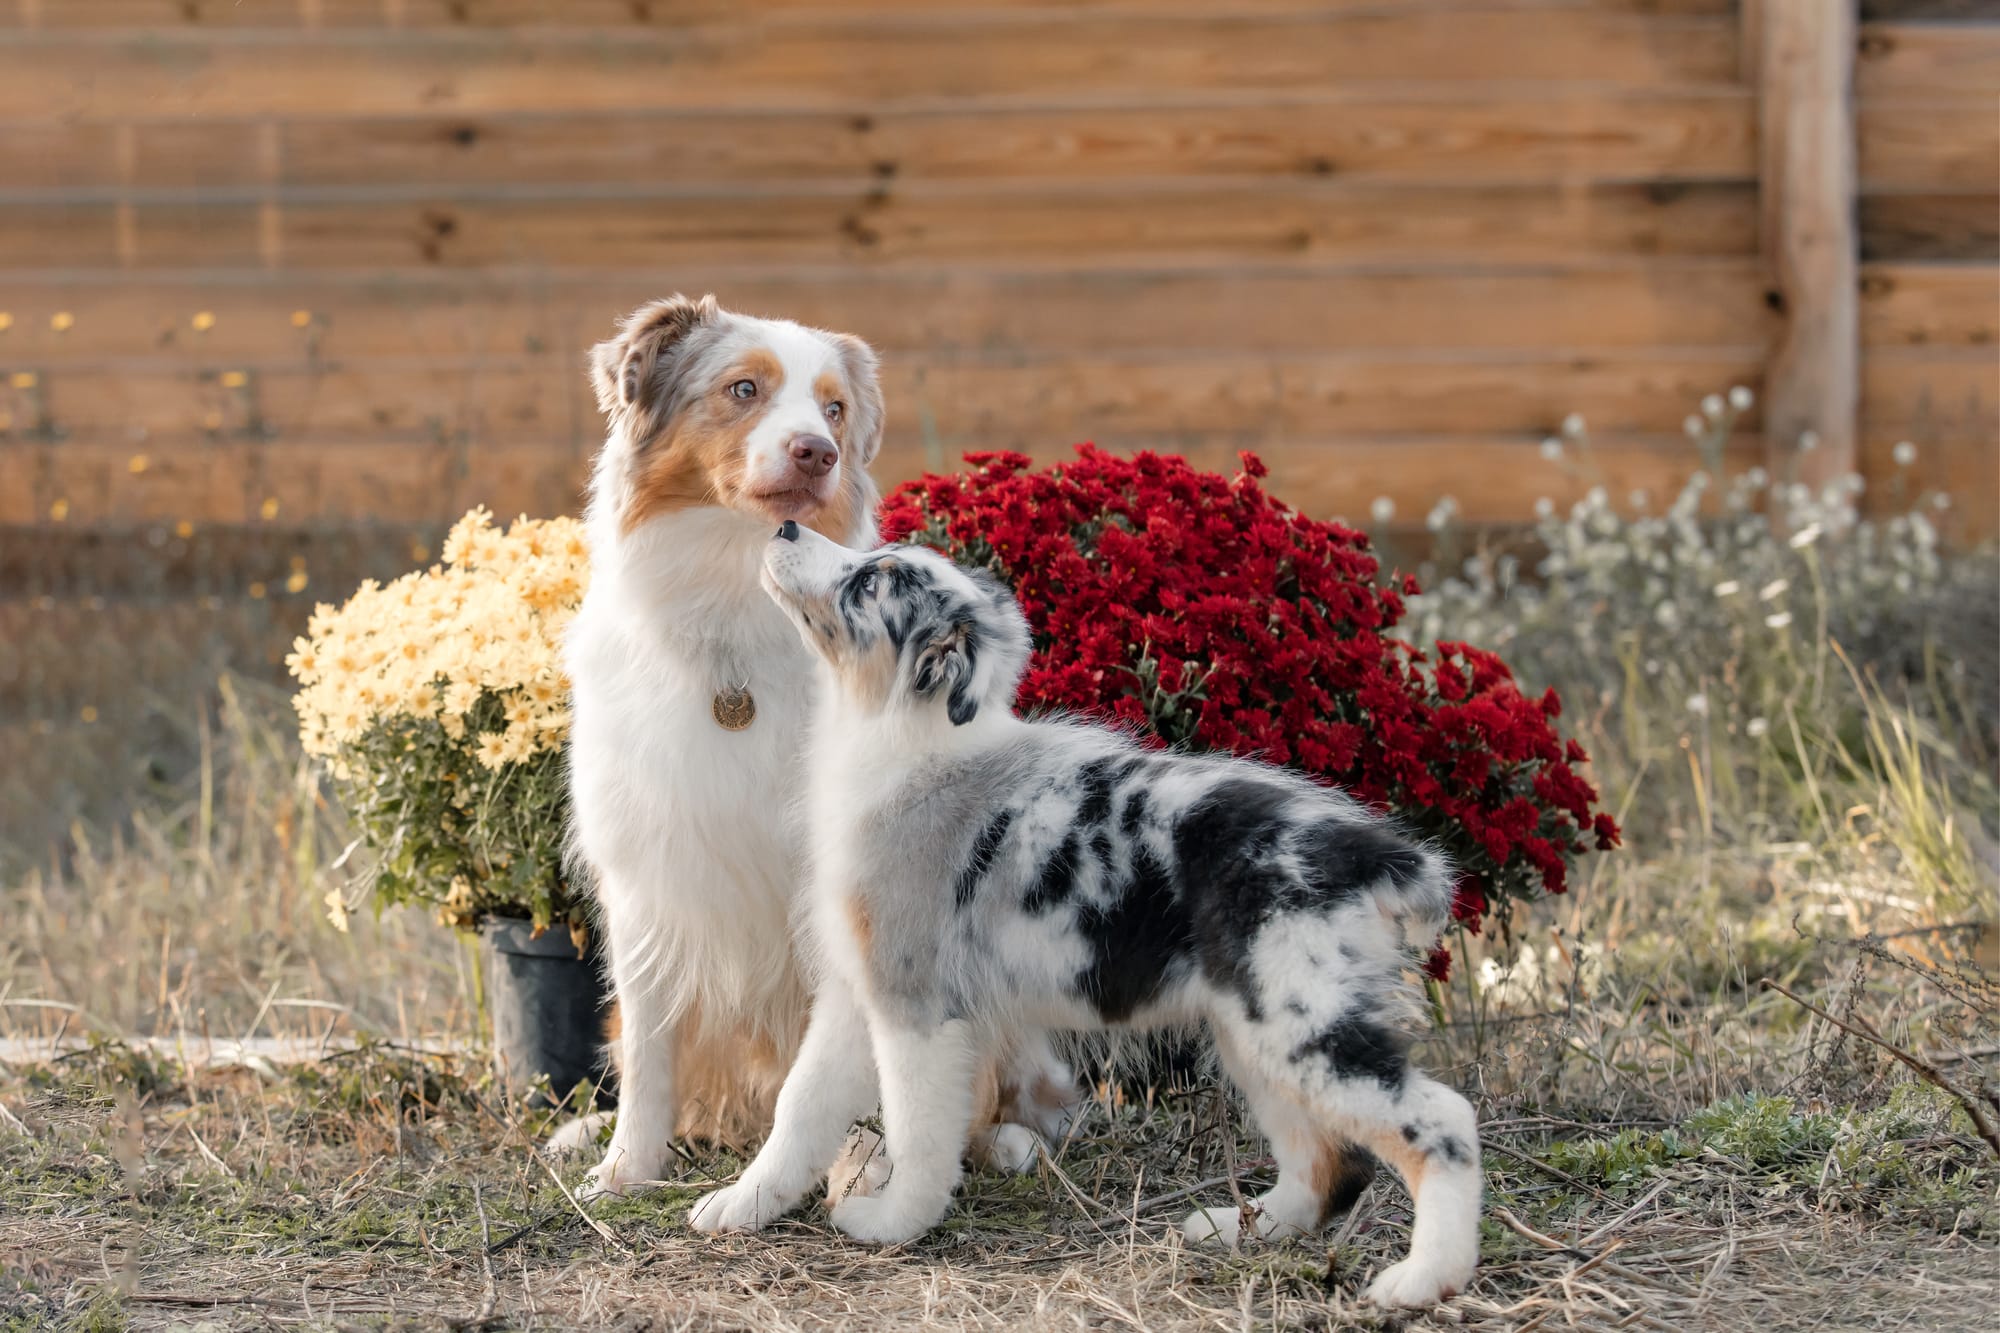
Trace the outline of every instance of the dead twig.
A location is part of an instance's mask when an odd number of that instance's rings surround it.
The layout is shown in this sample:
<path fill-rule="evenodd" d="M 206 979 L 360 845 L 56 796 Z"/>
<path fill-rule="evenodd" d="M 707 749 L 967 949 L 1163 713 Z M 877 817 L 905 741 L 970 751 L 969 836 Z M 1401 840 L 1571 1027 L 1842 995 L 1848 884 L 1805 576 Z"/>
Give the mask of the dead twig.
<path fill-rule="evenodd" d="M 481 1255 L 485 1286 L 481 1303 L 469 1322 L 474 1326 L 483 1326 L 492 1320 L 498 1302 L 497 1283 L 492 1262 L 492 1243 L 488 1216 L 483 1204 L 483 1196 L 480 1182 L 476 1178 L 472 1183 L 473 1195 L 481 1229 Z"/>
<path fill-rule="evenodd" d="M 1766 977 L 1760 982 L 1763 989 L 1775 991 L 1841 1030 L 1877 1045 L 1909 1068 L 1921 1078 L 1952 1096 L 1967 1113 L 1980 1137 L 1986 1141 L 1996 1158 L 2000 1158 L 2000 1123 L 1996 1123 L 1995 1108 L 1988 1105 L 1986 1098 L 1966 1090 L 1944 1074 L 1933 1064 L 1888 1040 L 1857 1014 L 1848 1020 L 1838 1018 L 1823 1008 L 1803 998 L 1773 979 Z"/>

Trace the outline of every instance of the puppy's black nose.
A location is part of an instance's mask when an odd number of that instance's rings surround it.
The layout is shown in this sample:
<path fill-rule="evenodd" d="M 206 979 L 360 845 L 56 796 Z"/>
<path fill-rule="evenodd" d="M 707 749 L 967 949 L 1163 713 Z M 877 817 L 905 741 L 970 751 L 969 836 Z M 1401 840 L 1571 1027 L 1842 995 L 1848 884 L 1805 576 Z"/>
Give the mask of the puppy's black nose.
<path fill-rule="evenodd" d="M 789 541 L 798 541 L 800 529 L 796 521 L 787 519 L 781 524 L 775 534 L 777 538 Z"/>

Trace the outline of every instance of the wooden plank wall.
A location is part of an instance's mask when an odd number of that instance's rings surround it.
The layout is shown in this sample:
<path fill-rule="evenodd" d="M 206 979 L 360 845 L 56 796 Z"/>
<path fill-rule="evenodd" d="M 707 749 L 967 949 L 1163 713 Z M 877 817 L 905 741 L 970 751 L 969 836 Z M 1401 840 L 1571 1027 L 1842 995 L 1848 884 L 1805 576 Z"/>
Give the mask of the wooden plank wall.
<path fill-rule="evenodd" d="M 1992 0 L 1864 0 L 1856 73 L 1856 130 L 1859 173 L 1863 377 L 1860 409 L 1865 471 L 1894 490 L 1902 478 L 1882 450 L 1906 439 L 1918 449 L 1909 485 L 1949 490 L 1964 512 L 1960 531 L 1991 535 L 2000 491 L 2000 346 L 2000 32 L 2000 4 Z"/>
<path fill-rule="evenodd" d="M 166 525 L 329 528 L 361 519 L 425 526 L 481 500 L 504 512 L 568 510 L 601 428 L 580 370 L 582 350 L 639 300 L 677 289 L 857 331 L 885 353 L 893 425 L 882 471 L 890 482 L 979 446 L 1059 455 L 1076 439 L 1178 450 L 1219 466 L 1254 447 L 1301 508 L 1359 518 L 1379 495 L 1412 520 L 1449 492 L 1472 520 L 1512 521 L 1590 484 L 1668 492 L 1691 462 L 1678 423 L 1701 394 L 1759 380 L 1775 326 L 1758 249 L 1756 99 L 1736 0 L 979 0 L 5 0 L 0 19 L 0 526 L 78 531 Z M 1920 446 L 1907 486 L 1950 485 L 1971 532 L 1991 531 L 1996 507 L 1996 208 L 2000 208 L 2000 8 L 1977 0 L 1866 0 L 1857 69 L 1864 472 L 1887 484 L 1896 440 Z M 1586 416 L 1597 442 L 1587 468 L 1537 447 L 1570 410 Z M 1754 413 L 1734 449 L 1744 466 L 1764 456 Z"/>

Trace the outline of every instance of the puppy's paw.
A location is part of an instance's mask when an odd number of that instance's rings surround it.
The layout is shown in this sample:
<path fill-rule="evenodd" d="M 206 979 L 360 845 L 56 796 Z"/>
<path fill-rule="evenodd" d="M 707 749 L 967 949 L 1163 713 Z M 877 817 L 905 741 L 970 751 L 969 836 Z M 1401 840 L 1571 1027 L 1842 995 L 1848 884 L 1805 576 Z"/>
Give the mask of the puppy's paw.
<path fill-rule="evenodd" d="M 882 1195 L 866 1196 L 850 1195 L 832 1208 L 830 1220 L 835 1227 L 852 1238 L 873 1244 L 894 1245 L 913 1239 L 928 1229 L 929 1220 L 912 1216 L 891 1197 Z"/>
<path fill-rule="evenodd" d="M 883 1136 L 865 1127 L 857 1127 L 850 1134 L 839 1157 L 828 1173 L 827 1198 L 832 1205 L 849 1196 L 865 1197 L 879 1193 L 891 1176 L 891 1166 Z"/>
<path fill-rule="evenodd" d="M 1382 1308 L 1424 1308 L 1436 1305 L 1457 1295 L 1470 1280 L 1470 1272 L 1448 1273 L 1443 1266 L 1412 1257 L 1397 1263 L 1382 1271 L 1368 1289 L 1367 1298 Z"/>
<path fill-rule="evenodd" d="M 1034 1130 L 1020 1124 L 998 1124 L 981 1133 L 975 1140 L 975 1156 L 979 1164 L 1005 1173 L 1024 1174 L 1034 1169 L 1039 1162 L 1042 1140 Z"/>
<path fill-rule="evenodd" d="M 760 1182 L 746 1181 L 711 1192 L 697 1200 L 689 1212 L 688 1223 L 695 1230 L 710 1234 L 731 1231 L 752 1231 L 761 1230 L 789 1210 L 791 1202 L 780 1197 Z"/>
<path fill-rule="evenodd" d="M 1234 1248 L 1240 1242 L 1242 1230 L 1242 1210 L 1235 1206 L 1202 1209 L 1190 1214 L 1183 1223 L 1182 1234 L 1189 1243 Z"/>

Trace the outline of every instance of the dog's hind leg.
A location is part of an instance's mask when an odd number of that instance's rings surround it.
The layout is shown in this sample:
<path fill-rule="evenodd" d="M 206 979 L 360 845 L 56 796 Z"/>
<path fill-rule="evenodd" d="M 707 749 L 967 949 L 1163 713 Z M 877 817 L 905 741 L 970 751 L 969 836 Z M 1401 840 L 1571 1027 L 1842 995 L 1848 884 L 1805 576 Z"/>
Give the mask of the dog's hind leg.
<path fill-rule="evenodd" d="M 1375 1162 L 1368 1152 L 1330 1132 L 1306 1107 L 1296 1090 L 1274 1083 L 1262 1070 L 1239 1054 L 1233 1043 L 1218 1032 L 1218 1046 L 1226 1070 L 1242 1091 L 1259 1126 L 1269 1140 L 1280 1174 L 1272 1190 L 1249 1202 L 1249 1233 L 1262 1239 L 1317 1234 L 1331 1219 L 1350 1210 L 1374 1176 Z M 1236 1244 L 1245 1228 L 1243 1209 L 1233 1205 L 1195 1211 L 1183 1224 L 1183 1234 L 1191 1241 Z"/>
<path fill-rule="evenodd" d="M 1415 1215 L 1409 1257 L 1381 1272 L 1369 1289 L 1369 1298 L 1382 1306 L 1428 1307 L 1465 1289 L 1477 1264 L 1482 1179 L 1475 1113 L 1464 1097 L 1409 1066 L 1403 1037 L 1364 1008 L 1348 1008 L 1330 1019 L 1293 1021 L 1276 1015 L 1261 1023 L 1242 1018 L 1217 1020 L 1218 1046 L 1247 1082 L 1271 1088 L 1278 1104 L 1307 1119 L 1324 1141 L 1352 1143 L 1397 1169 L 1413 1197 Z M 1285 1112 L 1279 1109 L 1270 1127 L 1281 1166 L 1279 1187 L 1266 1197 L 1298 1219 L 1321 1192 L 1305 1187 L 1286 1193 L 1285 1150 L 1280 1148 Z M 1252 1093 L 1261 1119 L 1273 1109 Z"/>
<path fill-rule="evenodd" d="M 690 1211 L 689 1224 L 704 1232 L 759 1229 L 794 1208 L 840 1153 L 849 1126 L 875 1104 L 877 1083 L 865 1019 L 848 986 L 830 975 L 817 989 L 800 1051 L 777 1099 L 773 1129 L 764 1146 L 736 1184 L 703 1197 Z"/>
<path fill-rule="evenodd" d="M 1074 1076 L 1066 1063 L 1057 1054 L 1046 1030 L 1032 1029 L 1022 1034 L 1000 1066 L 994 1122 L 974 1132 L 970 1155 L 976 1164 L 998 1170 L 1022 1173 L 1035 1169 L 1043 1145 L 1057 1146 L 1068 1133 L 1079 1102 Z"/>
<path fill-rule="evenodd" d="M 1409 1256 L 1381 1272 L 1369 1288 L 1369 1299 L 1385 1307 L 1432 1305 L 1465 1290 L 1477 1263 L 1482 1182 L 1477 1124 L 1472 1106 L 1458 1093 L 1410 1068 L 1401 1084 L 1400 1095 L 1391 1096 L 1372 1082 L 1341 1097 L 1328 1108 L 1344 1114 L 1356 1137 L 1397 1170 L 1412 1194 L 1415 1212 Z"/>
<path fill-rule="evenodd" d="M 889 1180 L 874 1197 L 851 1196 L 834 1206 L 832 1224 L 857 1239 L 894 1244 L 915 1237 L 936 1223 L 947 1210 L 959 1178 L 974 1109 L 976 1068 L 983 1055 L 967 1022 L 953 1019 L 934 1026 L 912 1026 L 871 1015 L 871 1035 L 881 1078 L 883 1115 L 892 1167 Z"/>

